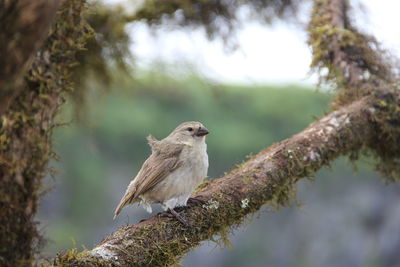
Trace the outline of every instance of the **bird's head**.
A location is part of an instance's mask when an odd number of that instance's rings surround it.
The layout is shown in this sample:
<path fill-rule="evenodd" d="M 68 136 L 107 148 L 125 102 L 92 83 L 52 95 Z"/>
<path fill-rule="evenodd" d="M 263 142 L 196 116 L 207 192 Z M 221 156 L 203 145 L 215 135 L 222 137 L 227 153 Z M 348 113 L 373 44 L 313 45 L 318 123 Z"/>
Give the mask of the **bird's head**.
<path fill-rule="evenodd" d="M 170 135 L 179 140 L 186 140 L 191 139 L 200 140 L 204 140 L 204 136 L 208 134 L 209 132 L 208 130 L 202 123 L 198 122 L 191 121 L 189 122 L 185 122 L 179 125 Z"/>

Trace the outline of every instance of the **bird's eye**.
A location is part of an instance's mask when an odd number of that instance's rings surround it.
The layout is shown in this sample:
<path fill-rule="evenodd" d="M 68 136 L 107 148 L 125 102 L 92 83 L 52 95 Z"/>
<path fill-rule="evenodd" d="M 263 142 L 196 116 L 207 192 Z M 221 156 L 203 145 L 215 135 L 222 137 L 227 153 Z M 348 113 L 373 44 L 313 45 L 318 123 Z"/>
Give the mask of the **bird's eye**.
<path fill-rule="evenodd" d="M 194 130 L 192 129 L 194 128 L 190 127 L 186 129 L 190 132 Z"/>

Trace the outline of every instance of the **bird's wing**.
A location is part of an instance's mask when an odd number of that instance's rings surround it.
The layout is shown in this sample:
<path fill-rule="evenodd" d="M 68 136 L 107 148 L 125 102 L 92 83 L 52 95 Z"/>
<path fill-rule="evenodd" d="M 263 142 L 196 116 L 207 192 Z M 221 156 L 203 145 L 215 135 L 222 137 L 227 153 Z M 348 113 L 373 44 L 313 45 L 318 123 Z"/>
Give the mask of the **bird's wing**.
<path fill-rule="evenodd" d="M 162 151 L 158 150 L 152 153 L 152 155 L 146 160 L 141 169 L 136 177 L 129 185 L 124 195 L 115 211 L 114 219 L 118 215 L 124 206 L 138 201 L 137 197 L 142 194 L 151 189 L 166 177 L 170 173 L 180 166 L 181 166 L 182 162 L 178 159 L 184 146 L 184 144 L 167 143 L 163 143 L 163 147 Z"/>
<path fill-rule="evenodd" d="M 179 161 L 179 157 L 184 146 L 185 145 L 179 144 L 171 143 L 163 144 L 163 151 L 159 151 L 152 154 L 142 167 L 140 174 L 137 178 L 136 187 L 134 195 L 135 198 L 144 193 L 152 188 L 166 177 L 170 173 L 181 165 L 181 161 Z"/>

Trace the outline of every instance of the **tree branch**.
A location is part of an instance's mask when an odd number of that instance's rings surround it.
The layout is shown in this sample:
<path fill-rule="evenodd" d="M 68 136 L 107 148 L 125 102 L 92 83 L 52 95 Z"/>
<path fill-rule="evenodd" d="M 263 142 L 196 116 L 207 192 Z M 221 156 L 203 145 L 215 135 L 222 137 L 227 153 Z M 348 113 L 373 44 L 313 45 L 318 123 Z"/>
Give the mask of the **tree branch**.
<path fill-rule="evenodd" d="M 208 202 L 201 207 L 196 205 L 181 212 L 191 226 L 185 227 L 175 220 L 156 216 L 137 224 L 120 228 L 113 234 L 105 239 L 91 251 L 75 255 L 68 254 L 60 255 L 56 261 L 56 265 L 70 264 L 76 266 L 82 266 L 88 263 L 100 266 L 116 265 L 145 266 L 167 266 L 177 262 L 190 249 L 198 245 L 201 241 L 212 239 L 213 236 L 241 223 L 248 214 L 256 212 L 266 203 L 274 202 L 283 205 L 290 201 L 293 186 L 299 179 L 308 177 L 323 166 L 328 164 L 339 156 L 358 150 L 367 145 L 379 135 L 374 120 L 375 116 L 381 116 L 383 112 L 377 104 L 377 99 L 370 97 L 366 97 L 324 117 L 296 135 L 264 150 L 225 176 L 207 183 L 197 194 Z"/>
<path fill-rule="evenodd" d="M 2 1 L 0 4 L 0 90 L 0 116 L 5 112 L 12 101 L 18 94 L 25 74 L 32 62 L 36 53 L 48 35 L 50 27 L 52 23 L 61 0 L 54 0 L 50 1 L 44 0 L 22 0 L 14 1 Z"/>
<path fill-rule="evenodd" d="M 311 67 L 322 73 L 328 71 L 326 75 L 320 75 L 322 82 L 330 82 L 337 90 L 336 99 L 334 103 L 337 107 L 351 102 L 374 91 L 377 87 L 381 88 L 393 83 L 397 80 L 397 76 L 393 71 L 393 65 L 386 51 L 380 48 L 380 45 L 374 37 L 361 33 L 354 27 L 351 24 L 348 17 L 349 6 L 348 1 L 340 0 L 314 0 L 314 6 L 311 20 L 309 28 L 309 43 L 313 52 L 313 58 Z"/>
<path fill-rule="evenodd" d="M 332 35 L 332 40 L 330 44 L 330 49 L 327 51 L 331 53 L 333 67 L 340 71 L 342 76 L 346 77 L 346 81 L 347 85 L 359 85 L 359 77 L 361 77 L 363 70 L 355 61 L 351 59 L 349 54 L 342 49 L 341 42 L 343 41 L 343 37 L 339 32 Z M 346 11 L 348 8 L 347 4 L 341 0 L 331 0 L 327 12 L 329 12 L 331 16 L 331 21 L 330 25 L 334 28 L 339 30 L 343 30 L 348 29 L 348 24 Z"/>
<path fill-rule="evenodd" d="M 399 90 L 399 75 L 394 71 L 398 68 L 389 54 L 381 48 L 377 40 L 373 37 L 359 32 L 356 28 L 352 26 L 348 17 L 349 9 L 349 1 L 343 0 L 315 0 L 309 30 L 309 42 L 313 51 L 312 68 L 323 73 L 329 72 L 325 75 L 320 75 L 321 80 L 332 84 L 336 90 L 336 98 L 333 103 L 333 107 L 337 108 L 352 102 L 363 96 L 380 94 L 380 92 Z M 398 121 L 396 109 L 396 105 L 387 104 L 385 98 L 380 105 L 388 107 L 392 123 L 387 120 L 381 126 L 381 141 L 372 143 L 373 152 L 379 159 L 376 169 L 386 178 L 393 181 L 400 180 L 400 149 L 400 141 L 397 137 L 398 130 Z M 393 102 L 390 96 L 387 101 Z"/>
<path fill-rule="evenodd" d="M 120 228 L 113 234 L 107 237 L 93 250 L 75 254 L 71 252 L 57 257 L 55 265 L 73 265 L 82 266 L 89 263 L 98 266 L 120 265 L 151 266 L 164 266 L 174 264 L 186 253 L 202 241 L 210 239 L 241 223 L 248 214 L 256 212 L 266 203 L 288 204 L 293 191 L 293 186 L 298 180 L 309 176 L 341 155 L 349 154 L 356 155 L 361 150 L 373 150 L 379 156 L 394 163 L 400 154 L 386 144 L 400 143 L 400 94 L 393 84 L 394 78 L 390 65 L 382 59 L 376 47 L 377 43 L 373 38 L 359 33 L 350 25 L 347 17 L 348 3 L 341 0 L 316 0 L 310 25 L 310 43 L 313 49 L 313 67 L 320 70 L 324 68 L 328 68 L 328 73 L 324 80 L 334 82 L 338 89 L 338 109 L 294 136 L 264 150 L 225 176 L 208 183 L 198 194 L 207 201 L 207 205 L 191 207 L 181 212 L 191 226 L 186 228 L 178 222 L 156 216 L 137 224 Z M 400 173 L 391 163 L 389 171 Z"/>
<path fill-rule="evenodd" d="M 290 202 L 294 184 L 300 179 L 308 177 L 322 167 L 328 164 L 339 156 L 349 154 L 356 155 L 360 151 L 370 150 L 390 164 L 385 168 L 390 172 L 388 177 L 393 179 L 399 176 L 400 168 L 393 167 L 399 158 L 400 134 L 400 94 L 394 85 L 395 77 L 389 64 L 383 60 L 373 38 L 359 33 L 350 24 L 347 17 L 348 4 L 342 0 L 316 0 L 310 25 L 310 44 L 313 49 L 313 67 L 319 70 L 325 68 L 329 70 L 324 80 L 336 83 L 338 90 L 337 110 L 326 116 L 294 136 L 264 150 L 225 176 L 208 183 L 197 193 L 208 203 L 202 206 L 194 206 L 182 211 L 182 215 L 190 223 L 191 227 L 186 227 L 174 220 L 155 216 L 141 223 L 123 227 L 104 239 L 99 245 L 92 250 L 77 254 L 73 251 L 59 256 L 55 259 L 55 265 L 66 265 L 83 266 L 89 264 L 96 266 L 124 265 L 137 266 L 164 266 L 176 263 L 186 253 L 202 241 L 211 239 L 218 234 L 224 235 L 228 229 L 242 223 L 246 215 L 256 212 L 266 203 L 286 204 Z"/>

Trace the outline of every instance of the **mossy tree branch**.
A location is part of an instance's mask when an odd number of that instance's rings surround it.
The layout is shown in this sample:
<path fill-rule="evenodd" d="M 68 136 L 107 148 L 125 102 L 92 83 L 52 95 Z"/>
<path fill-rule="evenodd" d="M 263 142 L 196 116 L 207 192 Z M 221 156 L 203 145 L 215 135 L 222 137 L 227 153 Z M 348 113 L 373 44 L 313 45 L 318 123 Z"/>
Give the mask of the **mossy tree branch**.
<path fill-rule="evenodd" d="M 192 226 L 186 227 L 173 219 L 155 216 L 138 224 L 122 227 L 113 234 L 107 237 L 96 247 L 92 250 L 76 254 L 70 252 L 63 255 L 59 255 L 55 262 L 56 266 L 70 265 L 75 266 L 85 266 L 90 263 L 94 266 L 168 266 L 178 262 L 180 258 L 192 248 L 199 245 L 200 241 L 212 239 L 216 235 L 223 233 L 243 222 L 246 216 L 257 211 L 266 203 L 287 204 L 292 196 L 293 186 L 299 179 L 310 177 L 313 173 L 339 156 L 354 152 L 367 147 L 379 138 L 381 124 L 376 122 L 375 118 L 388 117 L 387 109 L 382 107 L 378 98 L 370 97 L 365 97 L 324 117 L 296 135 L 264 150 L 223 177 L 207 183 L 197 194 L 208 203 L 202 206 L 192 206 L 181 213 Z M 390 94 L 393 106 L 400 107 L 400 94 L 396 92 L 387 92 L 385 102 Z M 398 111 L 391 116 L 400 116 Z"/>
<path fill-rule="evenodd" d="M 397 78 L 393 70 L 393 66 L 387 52 L 380 48 L 378 41 L 374 37 L 361 33 L 352 25 L 348 14 L 350 9 L 349 2 L 342 0 L 314 0 L 314 5 L 309 28 L 309 43 L 313 52 L 313 59 L 311 65 L 313 69 L 327 74 L 320 75 L 321 81 L 330 83 L 337 90 L 336 95 L 336 99 L 333 104 L 337 107 L 351 102 L 374 91 L 377 87 L 381 88 L 389 85 L 395 82 Z"/>
<path fill-rule="evenodd" d="M 313 58 L 311 67 L 318 71 L 327 70 L 327 74 L 320 76 L 322 81 L 330 82 L 336 89 L 336 97 L 332 107 L 337 108 L 358 99 L 363 96 L 381 94 L 381 90 L 386 91 L 399 90 L 399 77 L 396 73 L 393 61 L 389 54 L 381 48 L 377 40 L 373 37 L 359 32 L 350 22 L 349 13 L 350 8 L 349 1 L 343 0 L 315 0 L 309 30 L 309 42 L 313 51 Z M 400 180 L 400 169 L 399 165 L 400 159 L 400 141 L 397 137 L 397 130 L 398 118 L 392 116 L 392 121 L 385 123 L 385 127 L 382 127 L 381 140 L 373 144 L 373 152 L 379 160 L 376 168 L 385 177 L 392 181 Z M 382 100 L 381 105 L 387 105 L 387 109 L 396 109 L 396 106 L 388 105 L 386 101 Z"/>
<path fill-rule="evenodd" d="M 293 191 L 293 186 L 298 180 L 309 176 L 341 155 L 356 155 L 361 151 L 371 151 L 381 159 L 378 169 L 384 165 L 383 174 L 395 181 L 399 176 L 399 167 L 395 167 L 399 160 L 400 129 L 400 94 L 395 84 L 396 78 L 392 71 L 390 62 L 385 60 L 375 40 L 371 37 L 360 33 L 350 25 L 347 12 L 349 8 L 347 1 L 339 0 L 315 0 L 310 27 L 310 44 L 313 49 L 313 67 L 318 70 L 325 68 L 329 72 L 322 80 L 331 82 L 337 89 L 336 111 L 314 123 L 298 134 L 264 150 L 225 176 L 208 183 L 198 194 L 207 201 L 207 205 L 191 207 L 181 212 L 190 223 L 191 227 L 184 227 L 178 222 L 156 216 L 138 224 L 120 228 L 113 234 L 107 237 L 93 250 L 77 254 L 73 252 L 59 255 L 55 261 L 55 265 L 67 265 L 84 266 L 90 263 L 95 266 L 133 265 L 138 266 L 166 266 L 176 263 L 184 254 L 204 240 L 208 240 L 241 223 L 248 214 L 256 212 L 266 203 L 287 204 Z"/>
<path fill-rule="evenodd" d="M 33 1 L 29 0 L 14 0 L 10 1 L 0 1 L 0 85 L 0 116 L 6 111 L 9 105 L 22 87 L 23 78 L 30 66 L 34 58 L 36 53 L 45 40 L 56 13 L 60 0 L 46 1 L 48 0 L 37 0 Z"/>

